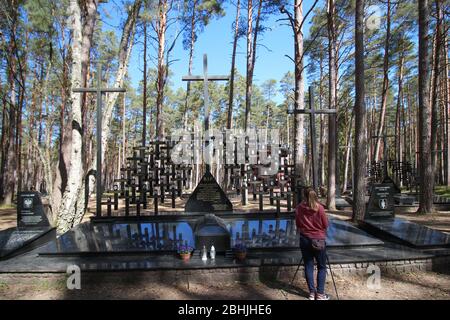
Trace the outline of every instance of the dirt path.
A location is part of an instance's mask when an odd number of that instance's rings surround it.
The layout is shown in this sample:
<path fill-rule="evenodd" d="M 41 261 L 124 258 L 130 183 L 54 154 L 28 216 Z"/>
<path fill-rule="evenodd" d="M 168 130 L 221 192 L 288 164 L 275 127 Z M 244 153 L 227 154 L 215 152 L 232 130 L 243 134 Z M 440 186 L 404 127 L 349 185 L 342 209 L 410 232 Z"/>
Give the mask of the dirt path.
<path fill-rule="evenodd" d="M 16 208 L 4 208 L 0 209 L 0 230 L 2 230 L 7 229 L 12 227 L 16 227 L 17 223 L 17 212 Z"/>
<path fill-rule="evenodd" d="M 122 284 L 110 282 L 99 284 L 82 284 L 81 290 L 66 290 L 66 275 L 22 275 L 2 274 L 0 278 L 0 299 L 178 299 L 267 299 L 288 300 L 305 299 L 306 286 L 304 281 L 300 276 L 292 288 L 284 282 L 229 283 L 199 284 L 176 283 L 153 282 Z M 336 280 L 339 294 L 341 299 L 368 299 L 372 300 L 383 299 L 450 299 L 450 276 L 429 272 L 402 273 L 394 276 L 381 276 L 381 289 L 369 289 L 366 284 L 367 277 L 349 275 L 343 276 L 337 275 Z M 334 296 L 331 279 L 327 279 L 327 291 Z"/>
<path fill-rule="evenodd" d="M 99 284 L 83 284 L 82 290 L 66 290 L 66 275 L 51 274 L 45 275 L 34 275 L 0 274 L 0 299 L 290 299 L 305 299 L 306 289 L 304 280 L 300 277 L 295 286 L 291 287 L 282 282 L 272 283 L 233 283 L 193 284 L 182 283 L 148 282 L 142 283 L 138 281 L 130 284 L 118 284 L 114 281 L 110 281 Z M 450 299 L 450 276 L 429 272 L 404 273 L 393 276 L 382 276 L 380 290 L 368 289 L 366 283 L 367 277 L 352 275 L 337 275 L 337 285 L 341 299 Z M 442 212 L 431 215 L 421 216 L 412 213 L 396 215 L 412 221 L 443 231 L 450 232 L 450 213 Z M 0 209 L 0 230 L 16 226 L 16 209 Z M 331 212 L 332 216 L 342 219 L 349 219 L 352 213 L 348 211 Z M 327 289 L 334 295 L 331 279 L 328 278 Z M 86 221 L 92 213 L 88 213 L 85 217 Z"/>

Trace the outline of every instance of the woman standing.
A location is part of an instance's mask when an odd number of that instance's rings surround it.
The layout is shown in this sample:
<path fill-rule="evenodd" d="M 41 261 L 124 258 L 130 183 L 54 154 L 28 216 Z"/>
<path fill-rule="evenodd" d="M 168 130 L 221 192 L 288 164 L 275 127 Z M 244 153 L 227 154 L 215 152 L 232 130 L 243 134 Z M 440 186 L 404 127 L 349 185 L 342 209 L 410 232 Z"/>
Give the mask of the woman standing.
<path fill-rule="evenodd" d="M 296 225 L 300 235 L 300 247 L 304 262 L 305 277 L 309 288 L 309 300 L 329 300 L 329 296 L 324 291 L 326 276 L 326 231 L 328 227 L 328 220 L 325 213 L 324 208 L 318 201 L 317 195 L 313 188 L 306 188 L 304 192 L 304 201 L 299 204 L 296 209 Z M 317 262 L 318 269 L 317 276 L 317 289 L 314 285 L 314 258 Z"/>

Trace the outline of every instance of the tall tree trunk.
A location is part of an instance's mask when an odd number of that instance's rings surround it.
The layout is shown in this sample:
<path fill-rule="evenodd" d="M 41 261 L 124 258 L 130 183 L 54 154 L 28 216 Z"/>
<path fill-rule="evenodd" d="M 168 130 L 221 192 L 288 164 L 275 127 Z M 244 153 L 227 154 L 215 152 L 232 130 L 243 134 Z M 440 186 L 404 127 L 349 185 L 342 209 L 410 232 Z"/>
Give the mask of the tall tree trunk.
<path fill-rule="evenodd" d="M 33 167 L 32 177 L 30 183 L 33 189 L 40 191 L 40 182 L 45 178 L 42 173 L 44 169 L 42 165 L 39 161 L 35 161 L 38 159 L 38 154 L 36 150 L 34 150 L 30 141 L 33 137 L 33 133 L 30 131 L 29 138 L 29 147 L 31 154 L 31 162 L 27 163 L 27 168 Z M 46 77 L 42 80 L 42 84 L 40 86 L 40 91 L 41 95 L 47 98 L 40 98 L 39 100 L 38 123 L 36 137 L 38 144 L 42 144 L 42 136 L 44 119 L 43 118 L 43 110 L 44 104 L 48 104 L 48 92 L 46 86 L 46 81 L 48 78 L 49 71 L 47 67 Z M 30 130 L 34 131 L 33 130 L 33 126 L 30 126 Z M 36 164 L 33 166 L 33 162 Z M 45 124 L 48 125 L 48 123 Z"/>
<path fill-rule="evenodd" d="M 80 4 L 82 27 L 81 64 L 81 70 L 82 78 L 81 87 L 88 87 L 90 64 L 90 56 L 93 36 L 96 24 L 97 16 L 98 0 L 85 0 L 79 2 Z M 87 93 L 82 93 L 81 96 L 82 124 L 82 149 L 83 154 L 90 154 L 91 152 L 87 147 L 89 144 L 90 136 L 89 127 L 86 125 L 91 117 L 91 113 L 87 99 Z M 83 168 L 87 167 L 90 163 L 90 157 L 83 157 Z"/>
<path fill-rule="evenodd" d="M 16 177 L 17 163 L 15 157 L 15 136 L 17 127 L 16 126 L 17 122 L 16 115 L 17 106 L 16 79 L 15 80 L 16 67 L 15 52 L 17 48 L 14 40 L 10 42 L 8 49 L 8 54 L 10 58 L 8 65 L 8 81 L 10 84 L 10 98 L 8 118 L 7 144 L 5 150 L 6 160 L 4 165 L 5 171 L 3 185 L 4 183 L 4 190 L 2 202 L 3 205 L 12 205 L 17 176 Z M 12 1 L 11 4 L 11 37 L 15 37 L 17 25 L 17 19 L 18 11 L 16 1 Z"/>
<path fill-rule="evenodd" d="M 16 120 L 16 84 L 12 72 L 14 71 L 10 71 L 10 97 L 8 117 L 8 129 L 6 153 L 5 171 L 4 180 L 4 192 L 2 201 L 2 205 L 11 205 L 13 200 L 16 178 L 15 144 Z M 11 64 L 10 68 L 14 70 L 14 61 L 11 57 Z"/>
<path fill-rule="evenodd" d="M 126 155 L 127 147 L 126 130 L 125 132 L 126 124 L 126 95 L 124 92 L 122 102 L 122 149 L 121 166 L 123 166 L 123 168 L 126 164 Z"/>
<path fill-rule="evenodd" d="M 374 75 L 373 83 L 371 87 L 372 98 L 369 98 L 370 102 L 370 106 L 369 123 L 370 124 L 369 128 L 370 128 L 368 137 L 369 137 L 370 146 L 370 150 L 369 161 L 374 161 L 375 147 L 376 141 L 374 144 L 374 139 L 370 138 L 375 135 L 376 128 L 375 119 L 376 112 L 375 111 L 377 103 L 376 90 L 376 76 Z"/>
<path fill-rule="evenodd" d="M 416 157 L 418 153 L 415 152 L 419 149 L 413 149 L 413 146 L 415 146 L 416 140 L 416 131 L 417 126 L 416 122 L 417 120 L 417 116 L 415 116 L 415 113 L 413 104 L 412 93 L 410 89 L 410 84 L 408 83 L 406 87 L 406 91 L 405 93 L 408 106 L 408 118 L 409 124 L 410 122 L 408 133 L 409 131 L 409 138 L 408 148 L 409 156 L 408 160 L 412 163 L 414 167 L 417 167 Z"/>
<path fill-rule="evenodd" d="M 71 124 L 72 126 L 70 159 L 71 163 L 68 175 L 68 181 L 66 189 L 64 192 L 60 207 L 58 211 L 58 221 L 57 232 L 60 234 L 66 231 L 72 227 L 74 213 L 77 206 L 76 199 L 82 184 L 83 173 L 82 152 L 82 123 L 81 98 L 79 93 L 74 93 L 73 88 L 81 87 L 82 81 L 82 67 L 81 63 L 82 45 L 82 36 L 81 13 L 78 1 L 70 0 L 72 40 L 72 49 L 71 90 L 70 97 L 70 101 L 72 106 L 71 111 Z"/>
<path fill-rule="evenodd" d="M 7 126 L 7 100 L 6 87 L 5 90 L 3 94 L 2 95 L 2 113 L 1 134 L 1 138 L 0 143 L 1 141 L 0 149 L 1 147 L 0 169 L 0 200 L 2 199 L 4 192 L 4 178 L 5 172 L 6 154 L 7 150 L 6 146 Z"/>
<path fill-rule="evenodd" d="M 445 185 L 445 173 L 444 169 L 445 147 L 446 149 L 445 142 L 445 116 L 443 91 L 444 92 L 442 84 L 444 84 L 440 76 L 439 84 L 440 88 L 439 89 L 439 101 L 438 105 L 439 121 L 440 125 L 438 126 L 437 139 L 437 143 L 439 151 L 437 155 L 438 159 L 436 169 L 439 171 L 437 172 L 438 182 L 436 182 L 440 185 Z M 442 75 L 442 70 L 439 74 Z"/>
<path fill-rule="evenodd" d="M 403 77 L 404 57 L 402 48 L 401 47 L 398 70 L 398 85 L 397 102 L 396 111 L 395 134 L 395 143 L 396 161 L 402 161 L 402 151 L 401 144 L 402 139 L 401 130 L 401 112 L 403 109 Z"/>
<path fill-rule="evenodd" d="M 253 84 L 253 75 L 256 59 L 257 40 L 260 28 L 261 15 L 263 3 L 263 0 L 259 0 L 257 13 L 256 17 L 255 26 L 253 33 L 253 37 L 252 46 L 253 46 L 252 51 L 252 62 L 251 77 L 252 83 L 250 84 Z"/>
<path fill-rule="evenodd" d="M 146 142 L 147 128 L 146 129 L 147 121 L 147 22 L 145 19 L 143 22 L 144 41 L 143 64 L 144 64 L 143 69 L 143 112 L 142 133 L 142 146 L 146 146 Z"/>
<path fill-rule="evenodd" d="M 443 39 L 443 47 L 442 45 L 443 53 L 443 75 L 442 80 L 443 84 L 444 104 L 445 137 L 444 141 L 445 145 L 444 172 L 445 174 L 445 182 L 447 186 L 450 186 L 450 130 L 450 95 L 449 66 L 447 46 L 447 37 L 444 32 Z"/>
<path fill-rule="evenodd" d="M 227 129 L 231 129 L 232 127 L 233 111 L 234 89 L 235 68 L 236 58 L 236 54 L 238 39 L 239 29 L 240 7 L 240 0 L 237 0 L 236 9 L 235 30 L 233 42 L 232 58 L 230 76 L 230 85 L 228 105 L 227 122 Z"/>
<path fill-rule="evenodd" d="M 295 0 L 294 9 L 294 49 L 295 55 L 294 59 L 295 63 L 295 74 L 294 109 L 297 110 L 304 109 L 304 93 L 303 62 L 302 58 L 303 54 L 303 34 L 301 28 L 303 20 L 303 15 L 302 0 Z M 294 123 L 294 168 L 297 181 L 301 184 L 304 184 L 306 179 L 304 169 L 304 131 L 304 118 L 302 114 L 295 114 Z"/>
<path fill-rule="evenodd" d="M 60 51 L 62 62 L 62 70 L 60 94 L 61 98 L 59 113 L 59 126 L 58 161 L 56 166 L 56 170 L 51 189 L 48 189 L 50 194 L 50 211 L 51 215 L 50 220 L 53 225 L 57 225 L 57 212 L 65 189 L 67 185 L 67 173 L 70 167 L 70 130 L 69 126 L 65 126 L 65 107 L 67 103 L 70 88 L 69 83 L 69 58 L 66 52 L 68 52 L 68 45 L 65 34 L 65 24 L 62 24 L 60 33 L 61 35 L 61 42 L 63 45 Z"/>
<path fill-rule="evenodd" d="M 119 47 L 118 67 L 116 73 L 113 87 L 117 88 L 122 87 L 127 72 L 127 68 L 131 54 L 134 41 L 136 23 L 141 6 L 143 0 L 136 0 L 130 9 L 123 30 Z M 113 108 L 119 95 L 118 91 L 108 94 L 104 107 L 104 115 L 102 123 L 102 163 L 105 163 L 105 152 L 106 152 L 111 129 L 110 123 L 111 123 Z M 85 194 L 84 175 L 81 187 L 77 196 L 77 202 L 78 204 L 73 219 L 73 225 L 76 225 L 81 222 L 85 212 Z M 90 176 L 88 195 L 90 196 L 94 189 L 94 178 Z M 94 156 L 92 164 L 96 164 L 96 156 Z"/>
<path fill-rule="evenodd" d="M 423 213 L 431 213 L 433 210 L 434 175 L 431 156 L 431 135 L 430 112 L 430 106 L 428 86 L 429 82 L 429 38 L 428 34 L 429 30 L 429 15 L 428 0 L 418 0 L 419 22 L 419 73 L 418 77 L 419 95 L 419 149 L 420 185 L 420 199 L 418 212 Z"/>
<path fill-rule="evenodd" d="M 37 91 L 42 89 L 42 79 L 38 79 L 37 76 L 33 81 L 30 108 L 28 122 L 28 132 L 29 140 L 27 146 L 27 151 L 25 173 L 24 181 L 26 190 L 30 190 L 30 188 L 34 188 L 35 184 L 34 178 L 36 177 L 37 171 L 40 169 L 38 168 L 39 162 L 34 158 L 35 151 L 32 146 L 30 139 L 34 137 L 35 125 L 35 118 L 37 103 Z M 37 123 L 41 123 L 42 119 L 38 115 Z M 42 74 L 42 70 L 43 66 L 41 64 L 40 69 L 41 69 L 39 73 Z M 39 109 L 42 111 L 42 104 Z M 42 97 L 42 91 L 41 94 Z"/>
<path fill-rule="evenodd" d="M 377 163 L 380 159 L 380 147 L 384 130 L 385 117 L 386 111 L 388 90 L 389 88 L 389 56 L 390 34 L 391 5 L 389 0 L 387 0 L 386 30 L 386 35 L 384 49 L 383 74 L 382 96 L 381 101 L 381 107 L 378 125 L 377 129 L 375 150 L 374 159 Z"/>
<path fill-rule="evenodd" d="M 18 64 L 20 81 L 20 90 L 18 108 L 17 120 L 16 129 L 17 127 L 16 138 L 16 144 L 15 142 L 16 150 L 15 149 L 16 156 L 15 156 L 17 163 L 16 175 L 17 177 L 17 191 L 22 190 L 23 175 L 22 164 L 22 142 L 23 132 L 22 119 L 23 111 L 25 106 L 25 102 L 27 69 L 27 50 L 24 50 L 21 56 L 18 55 L 17 46 L 15 52 Z M 24 48 L 28 47 L 29 32 L 26 30 L 24 35 L 25 39 Z M 13 34 L 14 38 L 15 40 L 15 34 Z M 16 40 L 13 41 L 16 43 Z"/>
<path fill-rule="evenodd" d="M 246 132 L 249 127 L 249 121 L 251 105 L 252 91 L 253 64 L 253 48 L 252 44 L 253 36 L 253 1 L 249 0 L 247 8 L 248 13 L 247 20 L 247 58 L 246 81 L 246 99 L 245 103 L 246 103 L 245 109 L 244 128 Z"/>
<path fill-rule="evenodd" d="M 14 191 L 13 198 L 14 200 L 14 194 L 20 190 L 22 190 L 22 137 L 23 133 L 22 122 L 22 117 L 24 105 L 24 90 L 20 87 L 18 88 L 19 94 L 19 99 L 17 105 L 16 125 L 15 146 L 15 161 L 17 162 L 16 169 L 16 186 Z"/>
<path fill-rule="evenodd" d="M 253 21 L 252 15 L 253 11 L 252 1 L 249 1 L 249 11 L 248 26 L 249 30 L 247 34 L 247 39 L 251 39 L 247 43 L 247 70 L 246 93 L 246 101 L 245 124 L 245 129 L 247 132 L 249 124 L 251 115 L 252 96 L 253 88 L 253 78 L 256 59 L 257 40 L 260 27 L 260 21 L 261 17 L 262 5 L 263 0 L 259 0 L 257 13 L 255 23 L 254 30 L 252 25 Z"/>
<path fill-rule="evenodd" d="M 366 207 L 365 199 L 366 189 L 366 184 L 365 179 L 366 173 L 367 151 L 366 153 L 367 138 L 365 130 L 366 119 L 365 96 L 365 80 L 364 57 L 364 0 L 356 0 L 355 17 L 355 105 L 354 109 L 355 119 L 355 139 L 354 143 L 355 147 L 355 151 L 354 155 L 355 159 L 353 197 L 353 211 L 352 220 L 356 222 L 364 219 Z"/>
<path fill-rule="evenodd" d="M 319 181 L 320 186 L 324 185 L 325 181 L 325 117 L 322 113 L 320 116 L 320 135 L 319 158 L 320 168 Z M 324 71 L 323 62 L 323 51 L 320 51 L 319 66 L 320 70 L 319 83 L 319 109 L 323 109 L 323 81 L 324 77 L 323 75 Z"/>
<path fill-rule="evenodd" d="M 195 40 L 195 8 L 196 2 L 195 0 L 194 7 L 192 12 L 191 27 L 191 37 L 189 57 L 188 74 L 191 75 L 193 66 L 193 60 Z M 191 83 L 189 80 L 187 83 L 185 102 L 184 119 L 184 128 L 186 129 L 188 126 L 188 116 L 189 100 L 191 88 Z M 196 176 L 196 186 L 198 182 L 198 181 L 200 165 L 196 164 L 195 168 Z"/>
<path fill-rule="evenodd" d="M 334 0 L 328 0 L 327 18 L 328 32 L 329 66 L 329 109 L 336 109 L 337 107 L 336 100 L 337 102 L 337 66 L 336 61 L 337 57 L 336 46 L 336 24 L 335 26 L 336 10 Z M 336 208 L 335 200 L 336 194 L 336 155 L 337 141 L 338 137 L 336 136 L 337 130 L 336 115 L 330 115 L 329 120 L 328 158 L 328 179 L 327 202 L 327 206 L 329 210 L 335 210 Z"/>
<path fill-rule="evenodd" d="M 401 161 L 405 163 L 408 161 L 408 140 L 409 136 L 408 132 L 408 128 L 411 124 L 412 123 L 408 122 L 407 115 L 408 117 L 407 111 L 405 105 L 404 93 L 402 93 L 402 107 L 403 105 L 401 112 L 402 112 L 402 116 L 401 129 L 400 129 L 402 140 L 403 138 L 402 144 L 402 148 L 403 152 L 402 154 Z"/>
<path fill-rule="evenodd" d="M 433 78 L 431 94 L 431 150 L 432 164 L 433 170 L 435 173 L 437 161 L 437 146 L 438 116 L 438 111 L 439 105 L 438 94 L 440 69 L 440 59 L 442 40 L 442 12 L 440 2 L 439 0 L 435 0 L 436 9 L 436 13 L 437 17 L 435 35 L 435 41 L 433 59 Z"/>
<path fill-rule="evenodd" d="M 45 139 L 45 146 L 43 152 L 45 156 L 44 161 L 42 161 L 43 173 L 46 189 L 50 196 L 50 203 L 51 205 L 53 200 L 52 195 L 52 191 L 54 190 L 53 181 L 53 173 L 51 169 L 51 148 L 50 147 L 53 134 L 53 126 L 48 124 L 53 124 L 54 120 L 50 120 L 47 116 L 47 121 L 45 131 L 45 137 L 38 139 L 38 144 L 40 143 L 41 139 Z M 49 103 L 48 100 L 45 105 L 45 114 L 49 114 L 53 111 L 51 106 L 55 105 L 55 98 L 52 92 L 52 98 Z M 50 211 L 51 216 L 49 218 L 53 226 L 56 221 L 56 214 Z M 50 72 L 50 65 L 48 69 Z"/>
<path fill-rule="evenodd" d="M 287 145 L 290 145 L 290 117 L 288 113 L 286 116 L 286 122 L 287 126 L 286 131 L 286 141 Z"/>
<path fill-rule="evenodd" d="M 190 39 L 189 54 L 188 75 L 191 75 L 192 71 L 195 42 L 195 35 L 196 13 L 196 9 L 197 1 L 194 1 L 192 10 L 191 23 L 191 30 Z M 187 128 L 188 120 L 189 99 L 190 95 L 191 87 L 191 82 L 187 80 L 186 89 L 185 106 L 184 110 L 183 121 L 183 126 L 185 130 Z"/>
<path fill-rule="evenodd" d="M 351 141 L 352 137 L 353 119 L 354 115 L 352 111 L 351 115 L 350 120 L 348 124 L 348 129 L 346 141 L 345 147 L 346 146 L 345 156 L 344 171 L 344 178 L 342 188 L 342 193 L 346 192 L 347 190 L 348 179 L 348 175 L 350 160 L 352 142 Z"/>
<path fill-rule="evenodd" d="M 165 43 L 167 20 L 167 15 L 168 5 L 167 0 L 159 0 L 159 19 L 156 25 L 157 36 L 158 40 L 158 55 L 157 76 L 156 89 L 157 93 L 156 104 L 156 135 L 160 140 L 164 140 L 165 135 L 164 130 L 163 108 L 164 90 L 166 82 L 166 70 L 167 66 L 165 64 Z"/>

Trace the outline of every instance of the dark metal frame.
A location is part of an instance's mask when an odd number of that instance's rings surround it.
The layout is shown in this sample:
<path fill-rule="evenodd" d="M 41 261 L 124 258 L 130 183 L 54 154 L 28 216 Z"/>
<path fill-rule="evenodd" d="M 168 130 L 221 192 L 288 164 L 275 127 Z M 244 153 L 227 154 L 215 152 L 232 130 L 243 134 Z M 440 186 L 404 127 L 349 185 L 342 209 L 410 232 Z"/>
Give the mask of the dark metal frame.
<path fill-rule="evenodd" d="M 326 257 L 326 260 L 329 268 L 333 283 L 336 294 L 337 300 L 340 300 L 336 285 L 333 273 L 330 262 L 329 263 L 329 258 L 327 253 L 325 253 Z M 299 263 L 297 268 L 292 279 L 290 283 L 290 286 L 292 286 L 294 281 L 301 266 L 303 261 L 303 256 L 302 256 Z"/>

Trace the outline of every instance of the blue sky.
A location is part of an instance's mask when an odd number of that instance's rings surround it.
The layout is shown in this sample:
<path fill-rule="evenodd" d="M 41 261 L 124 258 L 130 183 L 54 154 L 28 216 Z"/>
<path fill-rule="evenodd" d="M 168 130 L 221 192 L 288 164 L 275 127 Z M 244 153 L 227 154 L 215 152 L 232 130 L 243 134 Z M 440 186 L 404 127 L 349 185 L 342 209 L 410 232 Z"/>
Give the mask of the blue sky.
<path fill-rule="evenodd" d="M 257 49 L 257 59 L 254 74 L 254 82 L 260 84 L 266 80 L 271 79 L 280 80 L 286 72 L 294 70 L 292 61 L 284 55 L 293 56 L 293 40 L 291 28 L 286 25 L 287 21 L 275 21 L 286 16 L 277 15 L 272 17 L 264 24 L 272 28 L 260 36 L 258 41 L 261 45 Z M 198 37 L 194 54 L 193 69 L 193 74 L 202 74 L 202 58 L 205 52 L 208 56 L 208 72 L 215 75 L 229 74 L 231 65 L 231 57 L 233 33 L 232 24 L 235 19 L 235 7 L 229 3 L 225 3 L 225 16 L 219 19 L 214 19 Z M 180 36 L 172 53 L 171 58 L 178 60 L 171 65 L 171 71 L 173 75 L 170 80 L 173 85 L 174 90 L 185 85 L 181 80 L 182 76 L 187 74 L 188 64 L 188 52 L 182 49 L 182 40 Z M 129 74 L 133 85 L 136 89 L 142 78 L 142 44 L 138 43 L 134 46 L 129 68 Z M 246 39 L 241 39 L 238 45 L 237 68 L 240 73 L 245 75 L 246 69 Z M 101 9 L 106 10 L 112 15 L 109 19 L 102 14 L 102 19 L 112 25 L 119 25 L 120 18 L 124 19 L 124 16 L 120 17 L 121 13 L 114 9 L 114 4 L 103 4 Z M 154 49 L 150 46 L 150 66 L 154 67 L 156 62 Z M 313 0 L 304 0 L 304 12 L 306 13 L 313 4 Z M 306 23 L 304 23 L 303 30 L 305 37 L 308 37 L 309 21 L 312 15 L 311 13 Z M 168 34 L 170 42 L 177 27 L 175 25 Z M 282 98 L 278 95 L 275 100 L 280 103 Z M 245 17 L 247 13 L 245 9 L 240 12 Z M 120 37 L 120 32 L 116 32 L 117 36 Z M 105 23 L 104 28 L 110 28 Z M 119 2 L 114 2 L 119 6 Z M 322 1 L 317 4 L 321 5 Z"/>

